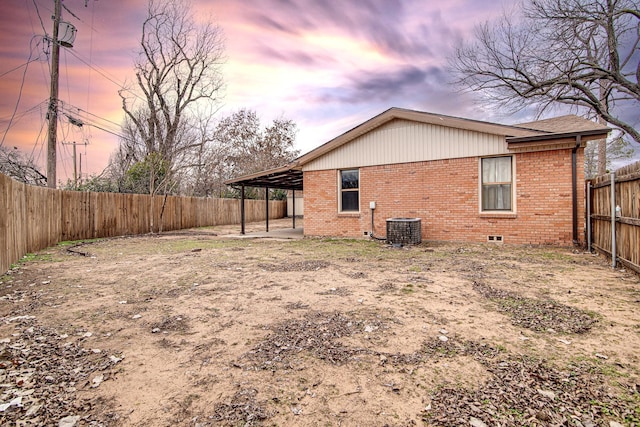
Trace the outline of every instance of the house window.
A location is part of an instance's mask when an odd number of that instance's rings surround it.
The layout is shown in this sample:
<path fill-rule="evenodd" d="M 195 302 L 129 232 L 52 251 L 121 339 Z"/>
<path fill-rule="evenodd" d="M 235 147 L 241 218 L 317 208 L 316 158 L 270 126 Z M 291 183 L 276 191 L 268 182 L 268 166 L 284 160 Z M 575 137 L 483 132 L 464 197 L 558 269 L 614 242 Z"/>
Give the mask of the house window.
<path fill-rule="evenodd" d="M 340 212 L 359 212 L 359 170 L 355 169 L 350 170 L 344 170 L 340 171 L 339 187 L 340 199 Z"/>
<path fill-rule="evenodd" d="M 513 175 L 512 170 L 512 156 L 506 156 L 500 157 L 485 158 L 481 159 L 481 172 L 482 180 L 481 189 L 482 211 L 512 211 L 512 179 Z"/>

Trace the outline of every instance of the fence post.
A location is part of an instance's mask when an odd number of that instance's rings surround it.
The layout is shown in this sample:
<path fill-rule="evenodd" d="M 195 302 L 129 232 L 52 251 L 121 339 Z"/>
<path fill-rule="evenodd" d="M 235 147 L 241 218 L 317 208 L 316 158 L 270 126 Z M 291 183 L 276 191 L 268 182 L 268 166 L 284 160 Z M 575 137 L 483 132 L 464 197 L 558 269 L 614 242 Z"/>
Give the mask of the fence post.
<path fill-rule="evenodd" d="M 587 213 L 586 217 L 587 235 L 587 249 L 591 254 L 592 248 L 592 241 L 591 218 L 591 191 L 592 189 L 590 180 L 587 183 L 587 190 L 586 195 L 587 199 L 586 203 Z"/>
<path fill-rule="evenodd" d="M 615 172 L 612 172 L 610 181 L 611 183 L 611 246 L 612 264 L 612 268 L 616 269 L 616 211 L 615 188 Z"/>

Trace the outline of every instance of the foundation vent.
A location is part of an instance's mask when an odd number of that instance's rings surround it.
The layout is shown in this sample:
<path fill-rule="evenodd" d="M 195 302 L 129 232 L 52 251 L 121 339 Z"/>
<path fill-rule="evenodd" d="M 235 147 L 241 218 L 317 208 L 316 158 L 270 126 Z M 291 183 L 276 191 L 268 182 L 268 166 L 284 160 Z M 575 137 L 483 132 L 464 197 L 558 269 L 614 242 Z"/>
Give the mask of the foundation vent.
<path fill-rule="evenodd" d="M 421 244 L 421 218 L 391 218 L 386 220 L 387 228 L 387 241 L 392 244 L 401 245 Z"/>

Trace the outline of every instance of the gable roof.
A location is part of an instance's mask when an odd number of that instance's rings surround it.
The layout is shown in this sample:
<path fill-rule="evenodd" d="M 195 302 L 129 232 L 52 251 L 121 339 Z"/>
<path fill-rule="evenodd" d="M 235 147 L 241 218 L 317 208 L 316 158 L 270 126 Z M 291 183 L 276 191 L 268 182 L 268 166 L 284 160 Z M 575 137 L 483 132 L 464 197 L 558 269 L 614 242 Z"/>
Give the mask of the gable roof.
<path fill-rule="evenodd" d="M 590 136 L 596 135 L 601 138 L 608 133 L 609 129 L 605 126 L 593 122 L 574 115 L 569 115 L 516 125 L 507 125 L 412 110 L 393 107 L 374 117 L 294 160 L 291 165 L 299 167 L 353 140 L 358 137 L 395 119 L 400 119 L 472 131 L 505 136 L 506 140 L 520 143 L 532 140 L 544 140 L 566 138 L 582 132 Z"/>
<path fill-rule="evenodd" d="M 444 115 L 393 107 L 383 112 L 313 150 L 301 156 L 292 163 L 297 166 L 301 166 L 337 148 L 348 143 L 358 137 L 395 119 L 399 119 L 460 129 L 499 135 L 507 137 L 524 137 L 542 135 L 547 132 L 539 130 L 522 128 L 517 126 L 504 125 Z"/>
<path fill-rule="evenodd" d="M 605 138 L 609 131 L 607 127 L 579 117 L 574 115 L 569 115 L 515 125 L 505 125 L 488 122 L 393 107 L 351 129 L 311 151 L 299 157 L 285 166 L 225 181 L 226 184 L 230 184 L 276 188 L 277 184 L 290 186 L 278 188 L 301 189 L 302 179 L 302 166 L 395 119 L 405 120 L 471 131 L 504 136 L 507 143 L 522 146 L 526 144 L 540 145 L 543 141 L 546 145 L 552 140 L 565 141 L 570 138 L 583 136 L 582 143 L 588 140 Z M 294 185 L 289 185 L 289 180 L 295 181 Z"/>

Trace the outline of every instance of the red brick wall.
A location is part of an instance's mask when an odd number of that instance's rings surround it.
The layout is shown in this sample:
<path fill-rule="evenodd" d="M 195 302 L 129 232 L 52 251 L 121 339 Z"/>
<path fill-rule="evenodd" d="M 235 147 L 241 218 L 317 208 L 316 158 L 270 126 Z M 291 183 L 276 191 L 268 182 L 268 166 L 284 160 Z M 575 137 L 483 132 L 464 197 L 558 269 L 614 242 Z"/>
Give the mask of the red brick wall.
<path fill-rule="evenodd" d="M 505 243 L 569 245 L 573 244 L 572 231 L 572 218 L 571 149 L 515 154 L 516 213 L 508 215 L 488 215 L 479 213 L 478 158 L 453 159 L 367 167 L 360 168 L 360 214 L 338 214 L 337 170 L 304 172 L 305 212 L 305 235 L 322 236 L 362 237 L 371 230 L 371 212 L 368 202 L 375 201 L 375 235 L 384 237 L 386 233 L 386 219 L 393 217 L 414 217 L 421 218 L 423 240 L 437 240 L 487 242 L 487 235 L 502 235 Z M 583 153 L 580 149 L 577 156 L 578 222 L 578 238 L 582 244 L 584 238 L 584 202 Z"/>

